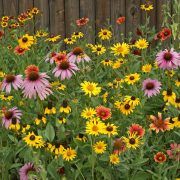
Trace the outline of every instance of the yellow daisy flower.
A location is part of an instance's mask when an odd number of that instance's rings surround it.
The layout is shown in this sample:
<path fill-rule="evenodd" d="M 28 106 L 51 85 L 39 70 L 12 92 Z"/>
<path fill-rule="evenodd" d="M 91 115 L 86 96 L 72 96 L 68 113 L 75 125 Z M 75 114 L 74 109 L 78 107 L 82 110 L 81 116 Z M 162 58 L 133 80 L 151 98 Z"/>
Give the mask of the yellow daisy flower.
<path fill-rule="evenodd" d="M 72 34 L 72 38 L 77 39 L 77 38 L 81 38 L 85 35 L 81 32 L 75 32 Z"/>
<path fill-rule="evenodd" d="M 4 78 L 5 77 L 5 73 L 4 72 L 0 70 L 0 78 Z"/>
<path fill-rule="evenodd" d="M 19 123 L 16 118 L 12 118 L 12 122 L 9 127 L 9 129 L 17 131 L 21 130 L 19 129 L 21 128 Z"/>
<path fill-rule="evenodd" d="M 112 154 L 108 157 L 110 158 L 110 163 L 116 165 L 120 163 L 120 162 L 119 158 L 117 154 Z"/>
<path fill-rule="evenodd" d="M 111 66 L 113 63 L 113 61 L 108 59 L 104 59 L 106 60 L 102 60 L 101 63 L 105 66 Z"/>
<path fill-rule="evenodd" d="M 90 107 L 91 108 L 86 108 L 82 111 L 81 116 L 82 117 L 86 119 L 90 119 L 93 118 L 96 113 L 96 110 L 95 109 Z"/>
<path fill-rule="evenodd" d="M 177 78 L 179 79 L 175 81 L 175 84 L 178 88 L 180 85 L 180 78 Z"/>
<path fill-rule="evenodd" d="M 93 148 L 96 154 L 103 154 L 105 152 L 107 145 L 104 141 L 100 141 L 96 142 L 93 146 Z"/>
<path fill-rule="evenodd" d="M 110 93 L 106 92 L 102 95 L 103 99 L 103 102 L 106 103 L 107 102 L 107 98 L 109 94 Z"/>
<path fill-rule="evenodd" d="M 146 73 L 152 72 L 151 71 L 152 69 L 152 65 L 150 64 L 146 64 L 142 66 L 142 71 Z"/>
<path fill-rule="evenodd" d="M 140 80 L 140 75 L 137 73 L 133 73 L 135 74 L 130 74 L 126 76 L 124 80 L 125 80 L 125 83 L 126 81 L 129 85 L 133 85 L 133 84 Z"/>
<path fill-rule="evenodd" d="M 40 123 L 46 124 L 47 121 L 45 117 L 42 116 L 42 114 L 38 114 L 38 116 L 34 121 L 36 125 L 42 124 Z"/>
<path fill-rule="evenodd" d="M 147 4 L 142 4 L 140 7 L 142 10 L 149 11 L 153 9 L 153 5 L 149 3 L 145 3 Z"/>
<path fill-rule="evenodd" d="M 98 45 L 94 45 L 92 48 L 92 52 L 98 54 L 96 55 L 101 55 L 105 53 L 106 52 L 106 48 L 103 46 L 99 44 Z"/>
<path fill-rule="evenodd" d="M 102 40 L 109 40 L 112 36 L 112 32 L 107 29 L 100 29 L 102 30 L 98 33 L 98 37 Z"/>
<path fill-rule="evenodd" d="M 165 74 L 171 77 L 173 77 L 175 75 L 175 71 L 173 70 L 167 70 L 169 71 L 165 71 Z"/>
<path fill-rule="evenodd" d="M 163 98 L 164 101 L 167 102 L 173 103 L 174 102 L 176 98 L 176 94 L 174 92 L 173 93 L 171 89 L 166 90 L 168 91 L 164 91 L 162 92 Z"/>
<path fill-rule="evenodd" d="M 147 48 L 149 44 L 146 39 L 140 39 L 136 41 L 135 46 L 139 49 L 146 49 Z"/>
<path fill-rule="evenodd" d="M 23 134 L 30 129 L 30 125 L 26 124 L 25 124 L 21 126 L 22 130 L 21 131 Z"/>
<path fill-rule="evenodd" d="M 122 44 L 118 43 L 114 44 L 112 48 L 111 46 L 112 53 L 116 56 L 122 55 L 123 57 L 128 54 L 129 54 L 129 45 L 128 44 L 123 42 Z"/>
<path fill-rule="evenodd" d="M 71 108 L 72 107 L 68 106 L 68 102 L 65 100 L 64 100 L 59 110 L 62 114 L 62 112 L 69 114 L 71 112 Z"/>
<path fill-rule="evenodd" d="M 55 36 L 51 36 L 44 41 L 53 42 L 54 42 L 58 41 L 61 37 L 61 35 L 57 35 Z"/>
<path fill-rule="evenodd" d="M 134 108 L 134 106 L 129 104 L 130 103 L 124 102 L 122 103 L 121 104 L 119 109 L 121 112 L 121 113 L 126 115 L 126 116 L 133 112 Z"/>
<path fill-rule="evenodd" d="M 114 135 L 115 135 L 119 134 L 117 133 L 117 129 L 118 127 L 116 125 L 108 123 L 105 128 L 103 133 L 108 135 L 108 137 L 110 137 Z"/>
<path fill-rule="evenodd" d="M 0 99 L 5 101 L 9 101 L 13 100 L 13 96 L 5 94 L 1 94 L 0 97 Z"/>
<path fill-rule="evenodd" d="M 175 127 L 180 128 L 180 113 L 179 116 L 174 118 L 173 117 L 173 121 L 175 122 Z"/>
<path fill-rule="evenodd" d="M 87 139 L 85 135 L 81 133 L 79 133 L 76 137 L 76 139 L 80 141 L 85 142 L 87 141 Z"/>
<path fill-rule="evenodd" d="M 56 108 L 52 106 L 52 102 L 48 102 L 48 105 L 45 109 L 44 114 L 56 114 Z"/>
<path fill-rule="evenodd" d="M 6 22 L 1 22 L 1 27 L 4 28 L 8 27 L 8 23 Z"/>
<path fill-rule="evenodd" d="M 39 31 L 37 31 L 35 36 L 41 38 L 39 37 L 44 37 L 48 36 L 48 33 L 41 30 Z"/>
<path fill-rule="evenodd" d="M 86 81 L 84 81 L 84 82 L 79 85 L 81 85 L 81 89 L 85 92 L 85 95 L 89 95 L 90 98 L 93 94 L 95 96 L 98 95 L 101 91 L 101 87 L 96 87 L 99 85 L 97 83 Z"/>
<path fill-rule="evenodd" d="M 73 38 L 65 38 L 64 41 L 65 44 L 73 44 L 77 41 Z"/>
<path fill-rule="evenodd" d="M 135 106 L 139 105 L 140 103 L 140 102 L 139 98 L 137 98 L 134 96 L 125 96 L 124 101 L 129 103 L 130 105 Z"/>
<path fill-rule="evenodd" d="M 73 149 L 70 148 L 72 147 L 68 148 L 64 150 L 62 155 L 64 160 L 68 161 L 72 161 L 76 156 L 77 154 L 75 150 Z"/>
<path fill-rule="evenodd" d="M 59 122 L 57 123 L 64 124 L 66 123 L 66 118 L 60 117 L 58 117 L 57 121 Z"/>
<path fill-rule="evenodd" d="M 22 36 L 18 41 L 20 47 L 24 49 L 29 49 L 27 48 L 31 47 L 31 45 L 35 44 L 35 40 L 34 37 L 27 34 L 26 34 Z"/>

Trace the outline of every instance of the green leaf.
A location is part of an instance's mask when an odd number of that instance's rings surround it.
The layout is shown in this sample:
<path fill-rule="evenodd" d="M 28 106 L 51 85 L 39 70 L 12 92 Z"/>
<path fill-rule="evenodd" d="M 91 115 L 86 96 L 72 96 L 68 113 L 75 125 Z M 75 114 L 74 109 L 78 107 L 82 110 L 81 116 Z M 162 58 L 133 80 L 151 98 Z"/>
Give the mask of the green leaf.
<path fill-rule="evenodd" d="M 131 179 L 134 180 L 148 180 L 151 176 L 151 175 L 145 172 L 141 171 L 137 172 L 136 175 Z"/>
<path fill-rule="evenodd" d="M 16 164 L 12 164 L 10 168 L 9 169 L 9 170 L 14 168 L 18 168 L 22 166 L 22 164 L 20 163 L 14 163 Z"/>
<path fill-rule="evenodd" d="M 45 135 L 47 139 L 51 142 L 52 142 L 55 136 L 55 132 L 53 127 L 50 122 L 49 122 L 46 127 L 45 131 Z"/>
<path fill-rule="evenodd" d="M 18 143 L 18 142 L 17 138 L 13 137 L 15 136 L 9 135 L 8 136 L 9 138 L 12 142 L 17 143 Z"/>

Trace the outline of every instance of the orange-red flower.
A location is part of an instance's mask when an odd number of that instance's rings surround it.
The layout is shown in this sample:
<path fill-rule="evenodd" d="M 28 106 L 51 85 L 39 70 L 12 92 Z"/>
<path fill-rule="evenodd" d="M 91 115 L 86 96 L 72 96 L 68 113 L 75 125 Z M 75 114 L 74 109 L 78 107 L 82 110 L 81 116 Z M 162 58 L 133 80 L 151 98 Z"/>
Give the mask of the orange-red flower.
<path fill-rule="evenodd" d="M 85 25 L 89 22 L 89 18 L 84 18 L 86 17 L 83 18 L 76 20 L 77 27 L 78 26 L 80 27 Z"/>
<path fill-rule="evenodd" d="M 116 19 L 116 23 L 119 24 L 121 24 L 125 22 L 125 16 L 120 16 L 120 17 Z"/>
<path fill-rule="evenodd" d="M 118 154 L 118 155 L 126 150 L 126 143 L 124 142 L 122 138 L 118 138 L 114 140 L 113 145 L 113 153 Z"/>
<path fill-rule="evenodd" d="M 162 114 L 160 113 L 158 113 L 158 117 L 156 117 L 152 115 L 150 115 L 151 124 L 150 125 L 150 129 L 155 131 L 157 133 L 160 131 L 164 132 L 165 131 L 170 129 L 169 126 L 169 119 L 171 118 L 166 118 L 164 121 L 162 118 Z"/>
<path fill-rule="evenodd" d="M 22 55 L 29 49 L 21 48 L 20 46 L 16 46 L 14 50 L 14 53 L 18 55 Z"/>
<path fill-rule="evenodd" d="M 171 34 L 171 29 L 169 28 L 165 28 L 161 31 L 162 37 L 161 39 L 162 41 L 170 37 L 172 33 Z"/>
<path fill-rule="evenodd" d="M 63 61 L 67 60 L 67 58 L 66 53 L 59 53 L 57 54 L 53 57 L 52 58 L 57 64 L 61 63 Z"/>
<path fill-rule="evenodd" d="M 4 34 L 4 32 L 0 30 L 0 40 Z"/>
<path fill-rule="evenodd" d="M 130 128 L 129 127 L 129 131 L 131 134 L 136 133 L 136 135 L 141 136 L 139 137 L 143 137 L 145 132 L 145 129 L 141 126 L 138 124 L 132 124 Z"/>
<path fill-rule="evenodd" d="M 103 120 L 109 119 L 111 116 L 111 109 L 109 108 L 107 108 L 103 106 L 100 106 L 96 108 L 96 115 L 102 119 Z"/>
<path fill-rule="evenodd" d="M 162 152 L 158 152 L 158 153 L 154 155 L 154 158 L 155 162 L 159 163 L 163 163 L 167 160 L 166 155 Z"/>

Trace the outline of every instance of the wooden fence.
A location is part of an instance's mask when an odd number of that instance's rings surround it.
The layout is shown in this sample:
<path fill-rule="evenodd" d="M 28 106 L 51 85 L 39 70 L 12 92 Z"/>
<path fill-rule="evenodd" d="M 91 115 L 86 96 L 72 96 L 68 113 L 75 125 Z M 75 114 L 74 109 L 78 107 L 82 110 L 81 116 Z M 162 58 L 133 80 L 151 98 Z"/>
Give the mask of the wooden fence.
<path fill-rule="evenodd" d="M 68 37 L 74 30 L 71 24 L 75 22 L 76 19 L 83 17 L 88 17 L 90 20 L 89 24 L 92 26 L 92 33 L 87 36 L 92 41 L 94 40 L 94 36 L 99 29 L 106 23 L 108 19 L 114 30 L 114 33 L 117 34 L 123 33 L 127 36 L 128 32 L 135 32 L 137 26 L 145 21 L 145 13 L 140 9 L 140 5 L 146 2 L 146 0 L 0 0 L 0 16 L 5 15 L 17 15 L 22 12 L 26 11 L 29 8 L 38 7 L 42 12 L 39 22 L 36 27 L 36 29 L 43 28 L 48 28 L 52 34 L 60 34 L 64 37 Z M 154 9 L 150 13 L 150 24 L 155 26 L 158 31 L 161 27 L 163 17 L 162 16 L 162 5 L 169 0 L 149 0 L 153 3 Z M 116 19 L 121 15 L 126 17 L 125 23 L 121 25 L 116 25 Z"/>

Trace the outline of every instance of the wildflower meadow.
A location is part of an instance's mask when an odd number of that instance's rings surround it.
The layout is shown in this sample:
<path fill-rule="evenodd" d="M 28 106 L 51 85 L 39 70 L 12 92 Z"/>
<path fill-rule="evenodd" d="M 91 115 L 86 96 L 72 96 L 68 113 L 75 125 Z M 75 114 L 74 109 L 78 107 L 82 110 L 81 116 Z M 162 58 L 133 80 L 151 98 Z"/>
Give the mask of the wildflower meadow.
<path fill-rule="evenodd" d="M 180 52 L 179 31 L 180 27 L 177 21 L 177 15 L 180 11 L 180 5 L 178 1 L 174 1 L 173 7 L 176 12 L 172 15 L 167 11 L 168 4 L 163 7 L 163 22 L 161 30 L 157 32 L 154 27 L 150 26 L 150 13 L 154 10 L 152 2 L 143 3 L 138 9 L 146 14 L 145 24 L 139 24 L 135 35 L 131 33 L 126 37 L 120 32 L 121 41 L 117 40 L 114 36 L 111 24 L 105 23 L 96 36 L 96 43 L 92 44 L 88 42 L 87 38 L 89 23 L 89 17 L 83 17 L 75 21 L 73 25 L 76 29 L 72 35 L 62 39 L 60 34 L 53 35 L 45 29 L 39 29 L 34 32 L 28 31 L 27 25 L 36 26 L 35 16 L 37 19 L 42 10 L 35 7 L 17 16 L 6 16 L 0 17 L 0 115 L 1 122 L 0 131 L 0 179 L 9 180 L 104 180 L 180 180 L 180 130 Z M 126 15 L 122 15 L 115 21 L 120 27 L 126 20 Z M 86 32 L 81 30 L 86 27 Z"/>

